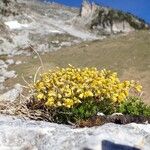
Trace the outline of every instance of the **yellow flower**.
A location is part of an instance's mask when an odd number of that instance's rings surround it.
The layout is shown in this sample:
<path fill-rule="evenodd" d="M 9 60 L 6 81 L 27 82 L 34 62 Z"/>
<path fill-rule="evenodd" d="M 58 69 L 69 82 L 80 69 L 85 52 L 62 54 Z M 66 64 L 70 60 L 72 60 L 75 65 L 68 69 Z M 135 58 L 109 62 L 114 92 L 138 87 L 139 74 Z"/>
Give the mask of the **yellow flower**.
<path fill-rule="evenodd" d="M 111 98 L 113 102 L 116 102 L 117 101 L 117 97 L 113 96 Z"/>
<path fill-rule="evenodd" d="M 68 108 L 71 108 L 72 107 L 74 103 L 72 99 L 67 98 L 65 99 L 64 100 L 64 106 Z"/>
<path fill-rule="evenodd" d="M 44 104 L 47 106 L 53 106 L 54 105 L 54 101 L 55 101 L 53 97 L 49 97 L 46 103 Z"/>
<path fill-rule="evenodd" d="M 100 97 L 104 99 L 109 99 L 113 102 L 117 102 L 119 103 L 127 98 L 131 89 L 135 89 L 139 92 L 143 89 L 141 88 L 143 87 L 133 80 L 129 81 L 125 81 L 121 82 L 118 77 L 117 73 L 105 69 L 101 70 L 97 70 L 97 68 L 76 68 L 70 65 L 66 68 L 57 68 L 54 70 L 50 70 L 39 77 L 41 77 L 39 81 L 37 81 L 34 85 L 34 91 L 35 99 L 39 100 L 43 100 L 43 99 L 47 102 L 44 104 L 48 107 L 61 107 L 62 105 L 68 108 L 73 107 L 75 103 L 76 104 L 82 103 L 82 101 L 89 97 L 95 98 Z"/>
<path fill-rule="evenodd" d="M 80 96 L 78 97 L 82 99 L 84 96 L 84 94 L 82 93 L 79 95 Z"/>
<path fill-rule="evenodd" d="M 53 97 L 52 96 L 56 97 L 57 96 L 56 92 L 53 91 L 49 91 L 48 94 L 49 97 Z"/>
<path fill-rule="evenodd" d="M 45 89 L 45 87 L 44 82 L 37 82 L 36 87 L 36 88 L 42 90 L 40 89 Z"/>
<path fill-rule="evenodd" d="M 62 103 L 58 101 L 57 104 L 58 107 L 61 107 L 62 105 Z"/>
<path fill-rule="evenodd" d="M 127 98 L 128 94 L 129 96 L 129 91 L 127 90 L 124 91 L 124 92 Z"/>
<path fill-rule="evenodd" d="M 71 97 L 72 93 L 71 89 L 67 89 L 65 93 L 65 97 Z"/>
<path fill-rule="evenodd" d="M 61 99 L 62 97 L 62 95 L 60 94 L 58 94 L 58 98 Z"/>
<path fill-rule="evenodd" d="M 143 91 L 142 90 L 142 86 L 140 85 L 138 85 L 134 88 L 139 92 Z"/>
<path fill-rule="evenodd" d="M 39 100 L 44 99 L 45 95 L 42 93 L 38 93 L 37 98 Z"/>
<path fill-rule="evenodd" d="M 118 99 L 121 103 L 121 101 L 125 100 L 126 97 L 124 93 L 120 93 L 118 96 Z"/>
<path fill-rule="evenodd" d="M 93 97 L 94 95 L 91 91 L 87 91 L 84 93 L 84 97 Z"/>

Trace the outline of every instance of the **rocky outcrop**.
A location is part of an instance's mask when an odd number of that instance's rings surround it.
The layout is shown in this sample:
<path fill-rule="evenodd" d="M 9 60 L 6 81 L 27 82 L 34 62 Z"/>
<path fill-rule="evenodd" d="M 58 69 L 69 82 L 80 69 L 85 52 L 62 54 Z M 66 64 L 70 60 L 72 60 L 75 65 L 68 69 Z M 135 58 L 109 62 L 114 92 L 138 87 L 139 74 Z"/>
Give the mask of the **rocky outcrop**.
<path fill-rule="evenodd" d="M 5 89 L 4 84 L 4 82 L 8 79 L 17 77 L 16 76 L 15 71 L 11 70 L 12 71 L 8 71 L 9 64 L 10 65 L 14 64 L 13 63 L 12 60 L 8 60 L 7 62 L 7 59 L 5 63 L 5 61 L 0 59 L 0 94 L 1 94 L 1 91 Z M 0 95 L 0 99 L 1 101 L 2 96 L 3 95 Z"/>
<path fill-rule="evenodd" d="M 84 0 L 80 11 L 80 19 L 84 21 L 79 21 L 85 24 L 84 25 L 93 31 L 95 31 L 100 34 L 109 34 L 123 32 L 130 32 L 136 30 L 144 29 L 148 29 L 149 27 L 149 25 L 144 22 L 145 21 L 141 19 L 128 13 L 124 13 L 124 12 L 106 7 L 101 6 L 94 3 L 91 4 L 88 0 Z"/>
<path fill-rule="evenodd" d="M 90 128 L 74 128 L 70 126 L 62 125 L 40 121 L 34 121 L 22 119 L 21 118 L 4 116 L 0 115 L 0 148 L 1 150 L 5 149 L 10 150 L 24 150 L 28 149 L 33 150 L 81 150 L 89 149 L 94 150 L 108 149 L 109 144 L 117 145 L 119 144 L 121 148 L 119 149 L 125 149 L 122 147 L 135 147 L 135 149 L 149 150 L 150 144 L 150 125 L 133 124 L 125 125 L 106 124 L 102 126 Z"/>
<path fill-rule="evenodd" d="M 21 85 L 20 84 L 16 84 L 14 87 L 14 88 L 7 92 L 1 95 L 0 96 L 0 101 L 8 101 L 12 102 L 16 100 L 17 100 L 17 97 L 18 99 L 23 90 Z"/>

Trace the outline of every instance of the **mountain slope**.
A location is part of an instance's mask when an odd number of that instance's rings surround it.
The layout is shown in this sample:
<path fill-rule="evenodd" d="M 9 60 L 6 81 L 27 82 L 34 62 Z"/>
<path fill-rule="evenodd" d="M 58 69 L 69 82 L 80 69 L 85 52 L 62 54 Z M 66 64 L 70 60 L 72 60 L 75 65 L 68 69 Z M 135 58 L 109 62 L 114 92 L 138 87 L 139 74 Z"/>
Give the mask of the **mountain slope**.
<path fill-rule="evenodd" d="M 30 49 L 30 44 L 38 51 L 44 52 L 45 51 L 50 51 L 58 49 L 63 46 L 66 46 L 78 43 L 84 40 L 91 39 L 95 39 L 96 37 L 93 33 L 93 35 L 87 31 L 82 31 L 75 28 L 69 21 L 73 18 L 78 15 L 78 10 L 74 8 L 70 8 L 65 6 L 54 3 L 49 3 L 49 4 L 41 2 L 37 0 L 16 0 L 18 1 L 11 0 L 6 6 L 1 0 L 0 15 L 1 19 L 0 23 L 4 26 L 0 26 L 0 30 L 4 33 L 1 32 L 0 39 L 2 42 L 0 46 L 0 54 L 13 54 L 28 53 L 24 50 Z M 7 32 L 9 34 L 4 34 Z"/>
<path fill-rule="evenodd" d="M 143 22 L 144 21 L 138 19 L 131 15 L 127 14 L 108 8 L 100 6 L 95 4 L 91 4 L 87 1 L 83 2 L 80 13 L 79 14 L 79 9 L 67 7 L 56 3 L 45 3 L 38 0 L 2 0 L 0 3 L 0 18 L 1 16 L 0 25 L 0 54 L 17 55 L 23 53 L 28 55 L 28 51 L 31 50 L 30 46 L 34 47 L 37 51 L 44 52 L 48 52 L 59 49 L 62 47 L 67 46 L 73 45 L 81 42 L 87 40 L 103 39 L 105 35 L 123 32 L 123 33 L 127 33 L 135 30 L 136 29 L 147 29 L 148 25 Z"/>
<path fill-rule="evenodd" d="M 129 13 L 125 13 L 121 11 L 117 10 L 107 7 L 102 6 L 94 3 L 91 4 L 88 0 L 84 0 L 82 4 L 81 10 L 80 13 L 80 18 L 78 18 L 79 22 L 91 30 L 91 32 L 96 32 L 99 34 L 111 34 L 125 32 L 130 32 L 135 30 L 148 29 L 149 29 L 149 25 L 143 20 Z"/>

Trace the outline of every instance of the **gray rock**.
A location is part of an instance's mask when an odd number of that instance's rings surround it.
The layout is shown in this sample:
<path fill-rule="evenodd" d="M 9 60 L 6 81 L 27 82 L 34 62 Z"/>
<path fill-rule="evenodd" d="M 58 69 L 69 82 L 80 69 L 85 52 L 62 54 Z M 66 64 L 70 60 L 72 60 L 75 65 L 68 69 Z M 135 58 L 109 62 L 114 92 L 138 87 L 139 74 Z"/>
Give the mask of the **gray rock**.
<path fill-rule="evenodd" d="M 146 29 L 150 28 L 149 27 L 149 25 L 144 22 L 144 21 L 137 17 L 128 13 L 125 13 L 121 11 L 102 6 L 103 5 L 98 5 L 94 3 L 90 4 L 89 0 L 84 0 L 82 4 L 81 10 L 80 13 L 81 18 L 77 18 L 77 20 L 76 21 L 79 26 L 83 26 L 84 23 L 85 25 L 84 27 L 88 26 L 87 27 L 93 31 L 91 32 L 96 32 L 99 34 L 108 34 L 125 33 L 131 32 L 135 30 Z"/>
<path fill-rule="evenodd" d="M 15 150 L 26 150 L 24 149 L 36 150 L 81 150 L 84 148 L 95 150 L 101 150 L 101 144 L 103 140 L 108 140 L 115 143 L 128 145 L 129 146 L 133 146 L 142 150 L 149 150 L 150 144 L 150 125 L 140 125 L 134 124 L 124 125 L 106 124 L 102 126 L 98 127 L 88 128 L 73 129 L 72 127 L 64 125 L 60 125 L 52 123 L 36 121 L 24 120 L 20 118 L 20 119 L 16 117 L 0 116 L 0 149 Z"/>
<path fill-rule="evenodd" d="M 7 92 L 1 95 L 0 96 L 0 101 L 11 101 L 11 102 L 16 100 L 20 95 L 22 93 L 22 89 L 23 90 L 21 85 L 20 84 L 16 84 L 14 87 L 14 88 Z"/>
<path fill-rule="evenodd" d="M 98 111 L 97 116 L 105 116 L 105 114 L 101 112 L 99 112 Z"/>
<path fill-rule="evenodd" d="M 0 65 L 4 65 L 6 63 L 2 60 L 0 60 Z"/>
<path fill-rule="evenodd" d="M 3 76 L 0 76 L 0 83 L 2 83 L 6 80 L 5 79 Z"/>
<path fill-rule="evenodd" d="M 5 88 L 3 84 L 4 83 L 0 83 L 0 91 L 4 90 Z"/>
<path fill-rule="evenodd" d="M 2 44 L 4 42 L 1 38 L 0 40 L 0 44 Z"/>
<path fill-rule="evenodd" d="M 4 76 L 6 79 L 9 78 L 14 78 L 16 76 L 15 71 L 11 70 L 13 71 L 7 71 L 6 69 L 2 68 L 1 70 L 0 68 L 1 73 L 0 71 L 0 75 Z"/>
<path fill-rule="evenodd" d="M 10 65 L 14 64 L 14 60 L 13 59 L 9 59 L 5 61 L 7 62 L 6 63 Z"/>
<path fill-rule="evenodd" d="M 0 69 L 4 68 L 8 68 L 8 65 L 2 60 L 0 60 Z"/>
<path fill-rule="evenodd" d="M 16 61 L 16 63 L 14 64 L 19 65 L 23 63 L 20 61 Z"/>

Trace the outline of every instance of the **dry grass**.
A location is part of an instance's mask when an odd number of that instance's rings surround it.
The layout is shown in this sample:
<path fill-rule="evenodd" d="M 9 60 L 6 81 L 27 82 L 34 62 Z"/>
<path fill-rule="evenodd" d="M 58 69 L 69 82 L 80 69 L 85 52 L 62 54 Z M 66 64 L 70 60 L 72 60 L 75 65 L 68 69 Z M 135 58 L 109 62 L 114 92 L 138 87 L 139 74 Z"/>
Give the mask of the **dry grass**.
<path fill-rule="evenodd" d="M 26 119 L 39 120 L 52 122 L 50 114 L 46 110 L 42 109 L 32 109 L 27 106 L 29 105 L 31 101 L 27 101 L 23 98 L 20 98 L 25 101 L 22 101 L 18 100 L 14 102 L 8 102 L 0 101 L 0 114 L 2 114 L 12 116 L 16 116 Z"/>
<path fill-rule="evenodd" d="M 22 101 L 23 99 L 22 97 L 21 100 L 16 101 L 11 103 L 12 102 L 8 102 L 0 101 L 0 114 L 2 114 L 12 116 L 17 116 L 26 119 L 30 119 L 40 121 L 44 121 L 53 122 L 57 123 L 56 120 L 54 122 L 52 118 L 53 118 L 51 114 L 55 115 L 55 112 L 53 112 L 50 110 L 43 109 L 33 107 L 33 103 L 35 103 L 31 100 L 27 101 L 27 100 Z M 75 127 L 76 128 L 81 127 L 89 127 L 98 126 L 102 125 L 106 123 L 124 124 L 128 124 L 133 122 L 137 123 L 144 124 L 150 123 L 150 117 L 136 116 L 124 115 L 112 114 L 114 115 L 102 116 L 94 116 L 88 119 L 84 120 L 78 120 L 77 122 L 73 123 L 72 123 L 68 121 L 68 125 L 71 125 Z"/>

